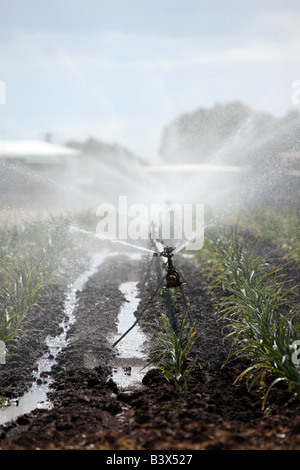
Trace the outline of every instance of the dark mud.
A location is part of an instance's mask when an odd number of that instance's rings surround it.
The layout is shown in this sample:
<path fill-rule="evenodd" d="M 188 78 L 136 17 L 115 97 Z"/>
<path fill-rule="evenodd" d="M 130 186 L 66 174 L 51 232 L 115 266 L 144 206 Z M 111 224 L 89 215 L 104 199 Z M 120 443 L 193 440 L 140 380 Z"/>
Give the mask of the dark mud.
<path fill-rule="evenodd" d="M 154 369 L 147 372 L 138 388 L 121 388 L 114 382 L 112 372 L 115 363 L 121 365 L 110 338 L 117 333 L 117 317 L 124 298 L 118 288 L 121 282 L 133 280 L 140 282 L 141 301 L 138 312 L 143 312 L 141 323 L 152 322 L 157 314 L 154 304 L 149 302 L 156 282 L 155 278 L 145 284 L 149 260 L 146 255 L 140 260 L 134 260 L 126 256 L 107 259 L 78 295 L 78 304 L 75 310 L 76 322 L 68 332 L 69 344 L 60 354 L 50 374 L 54 379 L 49 397 L 53 405 L 52 409 L 37 409 L 12 421 L 0 426 L 0 449 L 25 450 L 45 449 L 52 450 L 74 449 L 85 450 L 241 450 L 277 449 L 286 450 L 300 449 L 300 430 L 299 401 L 283 387 L 278 387 L 271 392 L 266 410 L 262 411 L 262 393 L 248 392 L 244 382 L 233 382 L 248 363 L 240 359 L 231 360 L 222 368 L 231 345 L 224 339 L 227 326 L 217 321 L 211 297 L 205 287 L 205 282 L 192 259 L 178 255 L 176 261 L 187 282 L 184 289 L 190 303 L 190 313 L 195 323 L 198 339 L 192 351 L 192 359 L 197 358 L 197 365 L 189 375 L 186 393 L 181 393 Z M 32 381 L 31 373 L 39 356 L 45 351 L 44 339 L 47 335 L 56 333 L 58 320 L 62 315 L 65 286 L 53 286 L 43 301 L 43 310 L 36 308 L 27 318 L 29 330 L 32 319 L 36 330 L 20 337 L 15 356 L 8 358 L 6 366 L 0 365 L 0 395 L 10 398 L 17 397 L 29 387 Z M 129 373 L 132 365 L 127 363 Z"/>

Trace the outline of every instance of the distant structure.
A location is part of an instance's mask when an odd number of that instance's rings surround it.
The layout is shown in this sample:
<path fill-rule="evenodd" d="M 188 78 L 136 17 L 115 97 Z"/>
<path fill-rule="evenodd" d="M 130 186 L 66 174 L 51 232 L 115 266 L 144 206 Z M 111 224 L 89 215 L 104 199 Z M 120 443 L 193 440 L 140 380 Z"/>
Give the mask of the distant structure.
<path fill-rule="evenodd" d="M 35 140 L 0 140 L 0 196 L 2 204 L 7 205 L 31 205 L 39 202 L 55 192 L 57 194 L 59 193 L 58 189 L 66 183 L 76 177 L 73 164 L 80 152 L 76 150 L 43 141 Z"/>
<path fill-rule="evenodd" d="M 47 167 L 61 166 L 65 164 L 66 160 L 79 154 L 77 150 L 43 141 L 35 140 L 0 140 L 0 161 L 8 161 L 22 163 L 35 167 Z"/>
<path fill-rule="evenodd" d="M 90 203 L 97 207 L 97 203 L 106 202 L 115 202 L 119 195 L 126 195 L 140 198 L 140 193 L 145 187 L 142 182 L 142 174 L 144 174 L 144 166 L 142 161 L 125 148 L 115 144 L 109 144 L 93 139 L 89 139 L 85 142 L 71 142 L 63 146 L 52 143 L 50 134 L 45 134 L 46 140 L 0 140 L 0 203 L 6 207 L 19 207 L 24 206 L 54 208 L 61 206 L 77 207 Z"/>

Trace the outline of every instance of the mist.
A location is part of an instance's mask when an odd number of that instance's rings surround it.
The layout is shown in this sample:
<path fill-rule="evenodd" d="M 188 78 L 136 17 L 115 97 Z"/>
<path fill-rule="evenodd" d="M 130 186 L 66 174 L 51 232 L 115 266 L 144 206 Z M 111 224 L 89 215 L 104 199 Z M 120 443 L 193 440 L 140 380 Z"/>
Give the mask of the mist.
<path fill-rule="evenodd" d="M 123 146 L 104 142 L 94 137 L 82 142 L 73 139 L 60 148 L 48 141 L 46 147 L 53 162 L 45 161 L 44 146 L 35 158 L 25 155 L 1 155 L 1 193 L 2 213 L 14 212 L 18 215 L 38 217 L 42 214 L 56 214 L 89 212 L 94 215 L 92 231 L 96 232 L 98 207 L 106 204 L 116 208 L 116 213 L 123 210 L 119 206 L 120 198 L 126 197 L 125 217 L 129 220 L 128 207 L 136 205 L 136 217 L 140 217 L 141 224 L 147 223 L 149 232 L 154 222 L 151 218 L 151 205 L 160 205 L 162 212 L 166 212 L 175 205 L 200 204 L 210 211 L 229 216 L 238 214 L 241 210 L 257 206 L 295 209 L 299 202 L 299 142 L 300 116 L 298 112 L 292 111 L 281 118 L 274 117 L 270 113 L 258 112 L 238 101 L 217 105 L 210 108 L 200 107 L 192 113 L 185 113 L 176 117 L 162 129 L 159 145 L 161 164 L 153 165 Z M 146 208 L 146 222 L 138 211 L 139 207 Z"/>
<path fill-rule="evenodd" d="M 269 205 L 274 208 L 281 206 L 297 206 L 299 199 L 299 160 L 298 156 L 300 116 L 298 112 L 291 111 L 281 118 L 275 117 L 269 113 L 254 110 L 238 101 L 217 105 L 210 108 L 199 107 L 196 111 L 178 116 L 163 129 L 160 148 L 163 164 L 150 167 L 149 170 L 160 188 L 160 195 L 167 188 L 165 199 L 182 203 L 193 202 L 203 203 L 218 210 L 232 210 L 236 207 L 241 209 L 257 205 Z"/>
<path fill-rule="evenodd" d="M 0 163 L 0 201 L 4 224 L 9 220 L 37 219 L 52 215 L 89 214 L 90 224 L 80 228 L 96 233 L 98 206 L 111 204 L 119 212 L 119 198 L 127 196 L 127 207 L 142 207 L 151 215 L 151 205 L 159 204 L 165 214 L 172 205 L 205 205 L 205 222 L 212 223 L 207 214 L 215 213 L 236 216 L 241 210 L 256 206 L 296 210 L 299 202 L 299 100 L 297 58 L 299 39 L 299 8 L 295 2 L 241 2 L 195 2 L 143 2 L 114 0 L 108 3 L 89 1 L 71 6 L 67 3 L 47 2 L 41 7 L 30 0 L 28 6 L 11 4 L 3 11 L 1 96 Z M 148 216 L 149 231 L 153 221 Z"/>

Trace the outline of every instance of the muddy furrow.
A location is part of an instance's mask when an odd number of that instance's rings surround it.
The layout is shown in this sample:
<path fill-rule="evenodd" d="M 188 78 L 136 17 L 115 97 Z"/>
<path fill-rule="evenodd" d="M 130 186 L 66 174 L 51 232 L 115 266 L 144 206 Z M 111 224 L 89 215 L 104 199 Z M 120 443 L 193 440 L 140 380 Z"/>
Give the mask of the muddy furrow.
<path fill-rule="evenodd" d="M 155 302 L 149 302 L 157 283 L 157 278 L 151 274 L 146 276 L 149 258 L 134 259 L 124 253 L 107 258 L 78 294 L 78 301 L 74 312 L 76 320 L 68 331 L 68 345 L 61 351 L 51 372 L 53 379 L 49 398 L 54 407 L 50 409 L 38 409 L 0 427 L 0 449 L 95 449 L 99 450 L 222 449 L 299 449 L 299 407 L 283 387 L 270 395 L 270 403 L 273 407 L 270 416 L 265 416 L 261 408 L 261 396 L 254 391 L 249 392 L 243 382 L 234 383 L 239 373 L 247 366 L 247 362 L 234 360 L 222 367 L 227 356 L 229 346 L 224 340 L 223 325 L 216 321 L 213 305 L 204 285 L 204 281 L 193 261 L 183 256 L 176 256 L 176 265 L 186 281 L 184 292 L 190 304 L 190 315 L 194 322 L 198 337 L 191 355 L 197 359 L 197 364 L 189 376 L 187 389 L 183 394 L 177 390 L 154 369 L 147 372 L 140 384 L 130 382 L 123 386 L 119 386 L 115 370 L 130 378 L 135 364 L 139 367 L 146 359 L 149 349 L 149 341 L 145 343 L 145 358 L 122 357 L 122 351 L 112 346 L 119 334 L 119 314 L 124 304 L 130 304 L 130 300 L 119 290 L 122 284 L 131 282 L 139 288 L 139 301 L 136 314 L 143 313 L 139 326 L 146 336 L 149 332 L 149 327 L 158 313 Z M 48 319 L 44 316 L 45 328 Z M 178 299 L 178 308 L 182 307 Z M 135 328 L 133 334 L 138 335 Z"/>
<path fill-rule="evenodd" d="M 79 384 L 84 382 L 83 377 L 91 371 L 100 376 L 102 381 L 107 382 L 114 372 L 121 371 L 117 375 L 121 381 L 122 376 L 127 376 L 132 367 L 145 365 L 138 359 L 136 364 L 131 362 L 129 357 L 123 360 L 119 356 L 118 350 L 112 347 L 112 341 L 118 337 L 118 315 L 122 306 L 128 302 L 120 289 L 120 284 L 129 282 L 136 284 L 142 279 L 146 260 L 131 254 L 123 255 L 111 252 L 100 266 L 97 272 L 91 276 L 81 290 L 77 294 L 76 307 L 74 313 L 75 318 L 67 333 L 67 346 L 60 351 L 50 371 L 44 371 L 39 379 L 40 385 L 51 377 L 50 392 L 48 396 L 51 403 L 51 410 L 36 409 L 30 414 L 19 415 L 16 419 L 5 424 L 1 427 L 1 436 L 9 439 L 10 432 L 18 434 L 23 426 L 44 414 L 55 412 L 56 407 L 64 406 L 69 397 L 68 384 L 69 375 L 73 377 L 70 383 L 74 384 L 78 381 L 74 377 L 78 377 Z M 18 407 L 19 399 L 30 387 L 33 380 L 33 372 L 38 361 L 42 354 L 47 355 L 47 348 L 45 341 L 49 335 L 60 333 L 59 323 L 63 320 L 62 314 L 63 308 L 63 290 L 59 289 L 52 292 L 44 303 L 43 317 L 38 310 L 39 326 L 43 333 L 39 338 L 39 343 L 28 332 L 28 338 L 21 338 L 16 360 L 8 360 L 7 368 L 2 367 L 1 376 L 2 394 L 9 399 L 13 399 L 11 406 Z M 14 387 L 21 372 L 23 379 L 19 386 Z M 76 403 L 76 388 L 70 393 L 74 393 L 73 403 Z M 55 311 L 58 316 L 52 318 Z M 35 347 L 34 353 L 30 354 Z"/>

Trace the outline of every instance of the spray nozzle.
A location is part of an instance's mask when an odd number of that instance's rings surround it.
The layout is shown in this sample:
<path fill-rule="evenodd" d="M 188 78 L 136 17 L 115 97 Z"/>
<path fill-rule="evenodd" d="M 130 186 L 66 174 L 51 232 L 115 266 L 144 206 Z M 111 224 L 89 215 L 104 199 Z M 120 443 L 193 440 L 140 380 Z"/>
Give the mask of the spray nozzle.
<path fill-rule="evenodd" d="M 157 252 L 153 253 L 153 256 L 159 257 L 158 256 L 162 257 L 171 258 L 173 256 L 173 252 L 175 249 L 175 247 L 165 247 L 163 251 L 159 253 L 158 254 Z"/>

